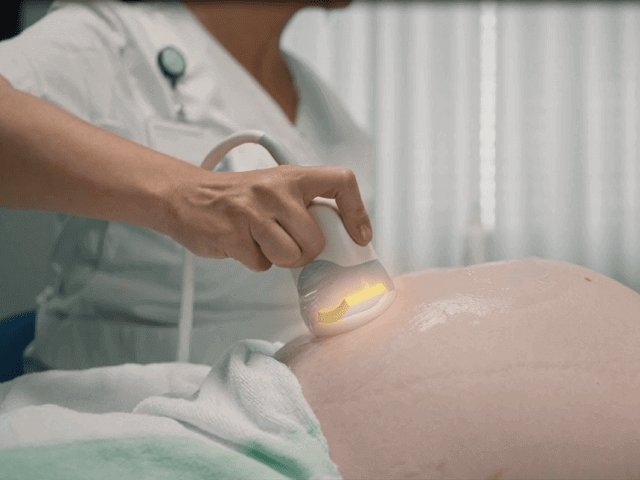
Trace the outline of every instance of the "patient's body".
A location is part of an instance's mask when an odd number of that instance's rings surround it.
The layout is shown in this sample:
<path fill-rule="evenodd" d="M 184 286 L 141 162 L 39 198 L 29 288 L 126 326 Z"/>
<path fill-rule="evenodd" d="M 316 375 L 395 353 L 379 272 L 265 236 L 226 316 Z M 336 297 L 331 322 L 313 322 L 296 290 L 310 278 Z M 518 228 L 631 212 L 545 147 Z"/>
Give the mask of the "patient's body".
<path fill-rule="evenodd" d="M 308 334 L 291 341 L 275 357 L 287 364 L 299 380 L 307 400 L 318 419 L 330 447 L 330 453 L 345 479 L 360 478 L 607 478 L 640 476 L 640 343 L 640 296 L 613 280 L 585 268 L 561 262 L 534 259 L 456 269 L 428 271 L 395 278 L 398 295 L 393 305 L 377 320 L 353 332 L 326 339 L 317 339 Z"/>

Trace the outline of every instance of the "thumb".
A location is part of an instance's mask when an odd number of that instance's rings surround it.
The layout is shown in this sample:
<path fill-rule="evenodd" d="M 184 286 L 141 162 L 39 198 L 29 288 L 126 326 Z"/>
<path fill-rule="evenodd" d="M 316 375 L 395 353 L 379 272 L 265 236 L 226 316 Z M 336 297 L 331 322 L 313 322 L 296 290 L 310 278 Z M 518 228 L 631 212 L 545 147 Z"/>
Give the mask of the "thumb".
<path fill-rule="evenodd" d="M 301 187 L 305 193 L 305 202 L 307 206 L 315 197 L 334 198 L 346 229 L 353 240 L 361 246 L 368 244 L 372 237 L 372 226 L 359 190 L 355 174 L 349 168 L 339 167 L 310 167 L 311 173 Z"/>

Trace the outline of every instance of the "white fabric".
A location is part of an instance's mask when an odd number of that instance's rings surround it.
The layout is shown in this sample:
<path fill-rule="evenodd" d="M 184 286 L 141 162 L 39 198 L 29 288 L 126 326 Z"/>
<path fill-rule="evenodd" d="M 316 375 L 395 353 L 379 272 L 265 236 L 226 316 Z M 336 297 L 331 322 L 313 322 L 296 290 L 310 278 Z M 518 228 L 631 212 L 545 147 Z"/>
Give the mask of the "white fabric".
<path fill-rule="evenodd" d="M 533 255 L 580 264 L 606 275 L 640 292 L 640 139 L 638 125 L 640 114 L 640 6 L 635 2 L 553 3 L 537 9 L 515 8 L 501 4 L 497 14 L 500 28 L 498 84 L 503 86 L 498 100 L 504 106 L 497 119 L 496 181 L 496 232 L 497 256 Z"/>
<path fill-rule="evenodd" d="M 103 367 L 78 371 L 50 371 L 25 375 L 1 384 L 5 398 L 0 397 L 0 449 L 50 444 L 66 441 L 116 437 L 134 433 L 165 434 L 190 434 L 176 422 L 156 418 L 154 423 L 141 416 L 132 415 L 133 409 L 142 401 L 150 396 L 166 394 L 189 396 L 196 392 L 211 370 L 209 366 L 186 364 L 153 364 L 144 366 L 131 364 L 114 367 Z"/>
<path fill-rule="evenodd" d="M 332 86 L 354 117 L 375 140 L 377 159 L 377 215 L 374 237 L 377 252 L 392 273 L 510 258 L 536 256 L 576 263 L 598 271 L 640 292 L 640 99 L 640 4 L 636 2 L 491 2 L 356 2 L 346 10 L 301 12 L 286 31 L 282 44 L 305 60 Z M 486 252 L 471 256 L 479 219 L 484 220 Z"/>
<path fill-rule="evenodd" d="M 261 129 L 283 142 L 302 164 L 344 164 L 355 171 L 370 209 L 373 202 L 373 156 L 371 143 L 349 117 L 336 98 L 312 71 L 292 56 L 286 56 L 301 98 L 296 124 L 292 126 L 282 111 L 249 74 L 210 36 L 182 3 L 57 2 L 46 17 L 13 39 L 0 44 L 0 72 L 18 88 L 40 96 L 97 125 L 142 144 L 149 145 L 147 126 L 150 119 L 176 120 L 176 103 L 183 103 L 188 121 L 206 127 L 221 139 L 235 129 Z M 53 368 L 80 368 L 129 362 L 142 363 L 174 360 L 176 350 L 183 248 L 168 238 L 141 227 L 61 215 L 58 237 L 51 256 L 49 287 L 40 295 L 35 339 L 26 352 Z M 250 338 L 286 341 L 304 330 L 290 271 L 276 268 L 258 275 L 233 260 L 196 259 L 193 362 L 212 363 L 235 339 Z M 184 52 L 188 69 L 175 94 L 157 66 L 156 53 L 169 44 Z M 232 152 L 232 164 L 238 169 L 268 168 L 275 164 L 260 146 L 243 146 Z"/>
<path fill-rule="evenodd" d="M 169 393 L 186 397 L 196 392 L 210 371 L 211 366 L 179 363 L 157 364 L 144 365 L 130 364 L 114 367 L 103 367 L 74 371 L 55 370 L 24 375 L 10 381 L 0 384 L 0 415 L 22 408 L 50 404 L 79 412 L 92 413 L 122 412 L 129 413 L 143 400 L 151 396 Z"/>
<path fill-rule="evenodd" d="M 305 399 L 297 379 L 287 367 L 272 357 L 283 344 L 252 340 L 236 343 L 212 368 L 201 365 L 180 364 L 128 365 L 98 368 L 84 371 L 54 371 L 25 375 L 3 385 L 4 399 L 0 396 L 0 449 L 61 443 L 88 439 L 138 437 L 145 435 L 185 436 L 199 439 L 214 447 L 244 452 L 253 448 L 265 458 L 280 462 L 293 461 L 314 473 L 313 478 L 342 478 L 329 456 L 328 446 L 317 419 Z"/>
<path fill-rule="evenodd" d="M 480 2 L 408 2 L 400 4 L 389 2 L 356 2 L 347 9 L 333 11 L 327 15 L 320 11 L 302 12 L 287 29 L 283 41 L 285 47 L 306 60 L 334 89 L 353 115 L 374 139 L 376 159 L 376 193 L 374 246 L 384 265 L 392 274 L 438 266 L 450 266 L 468 263 L 467 234 L 473 220 L 474 207 L 479 197 L 479 167 L 478 163 L 480 111 L 479 92 L 480 79 L 479 26 Z"/>
<path fill-rule="evenodd" d="M 287 366 L 272 357 L 282 345 L 256 340 L 247 340 L 238 343 L 213 367 L 197 393 L 188 398 L 171 398 L 167 396 L 151 397 L 143 401 L 134 409 L 134 413 L 172 418 L 188 423 L 201 430 L 236 445 L 245 445 L 250 442 L 258 441 L 265 444 L 285 446 L 289 441 L 291 447 L 303 451 L 311 460 L 320 448 L 328 453 L 328 445 L 315 416 L 303 396 L 300 384 Z M 317 445 L 306 445 L 286 438 L 286 434 L 298 431 L 317 432 Z"/>

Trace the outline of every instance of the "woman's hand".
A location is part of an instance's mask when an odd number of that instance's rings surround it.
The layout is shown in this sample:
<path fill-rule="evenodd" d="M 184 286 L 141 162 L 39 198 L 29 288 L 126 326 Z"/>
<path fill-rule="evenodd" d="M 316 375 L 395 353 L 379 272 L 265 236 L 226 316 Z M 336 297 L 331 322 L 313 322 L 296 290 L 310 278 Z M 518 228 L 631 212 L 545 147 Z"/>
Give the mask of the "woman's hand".
<path fill-rule="evenodd" d="M 47 102 L 15 89 L 0 75 L 0 196 L 0 207 L 52 211 L 141 225 L 168 235 L 201 257 L 235 258 L 253 270 L 264 271 L 273 265 L 292 268 L 304 265 L 320 253 L 324 246 L 324 238 L 314 218 L 306 208 L 315 197 L 335 198 L 347 230 L 356 243 L 364 245 L 371 239 L 371 225 L 353 173 L 346 168 L 285 166 L 248 172 L 210 172 L 125 139 L 90 124 Z"/>
<path fill-rule="evenodd" d="M 371 239 L 371 224 L 361 197 L 355 176 L 350 169 L 339 167 L 318 167 L 281 166 L 273 168 L 244 172 L 211 172 L 192 169 L 190 177 L 178 180 L 169 195 L 169 215 L 172 226 L 170 236 L 198 256 L 218 258 L 234 258 L 255 271 L 265 271 L 274 264 L 280 267 L 293 268 L 305 265 L 321 252 L 324 246 L 324 237 L 315 219 L 307 208 L 315 197 L 334 198 L 349 234 L 359 245 L 366 245 Z"/>

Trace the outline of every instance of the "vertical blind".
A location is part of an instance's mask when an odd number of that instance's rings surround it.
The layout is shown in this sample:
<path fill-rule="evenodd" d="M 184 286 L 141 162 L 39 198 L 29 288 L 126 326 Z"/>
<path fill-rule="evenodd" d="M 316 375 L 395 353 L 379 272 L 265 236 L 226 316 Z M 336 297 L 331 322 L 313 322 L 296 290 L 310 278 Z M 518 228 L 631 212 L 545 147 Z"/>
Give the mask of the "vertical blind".
<path fill-rule="evenodd" d="M 534 256 L 566 261 L 592 268 L 640 292 L 640 151 L 638 142 L 640 85 L 640 5 L 632 2 L 539 3 L 517 2 L 459 2 L 355 3 L 346 9 L 333 11 L 313 10 L 301 12 L 286 29 L 282 47 L 305 59 L 332 86 L 357 121 L 374 139 L 376 150 L 376 206 L 374 229 L 376 251 L 392 273 L 436 267 L 452 267 L 497 260 Z"/>

